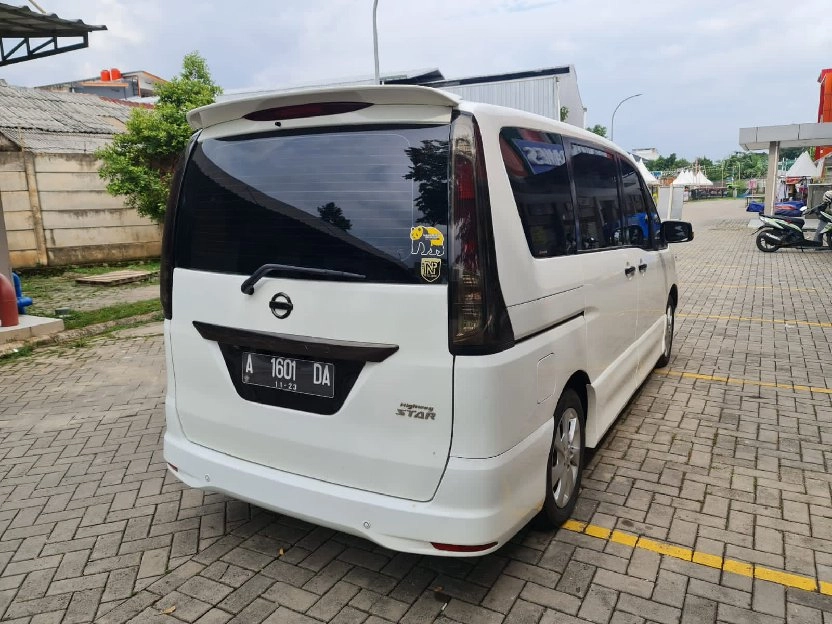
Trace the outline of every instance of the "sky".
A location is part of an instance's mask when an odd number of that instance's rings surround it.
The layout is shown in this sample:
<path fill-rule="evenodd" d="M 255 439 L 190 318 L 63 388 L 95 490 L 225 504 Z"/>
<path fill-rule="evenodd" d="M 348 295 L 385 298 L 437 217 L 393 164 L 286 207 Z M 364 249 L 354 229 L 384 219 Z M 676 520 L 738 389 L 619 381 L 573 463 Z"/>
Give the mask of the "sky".
<path fill-rule="evenodd" d="M 612 112 L 621 100 L 638 92 L 644 95 L 622 104 L 615 117 L 615 140 L 626 149 L 654 147 L 664 156 L 723 158 L 738 150 L 739 127 L 816 122 L 821 68 L 832 67 L 832 10 L 828 0 L 695 0 L 379 0 L 378 13 L 380 72 L 437 67 L 447 79 L 574 64 L 589 125 L 610 126 Z M 183 55 L 197 49 L 206 59 L 215 81 L 226 89 L 284 87 L 373 74 L 372 0 L 140 0 L 37 0 L 41 7 L 60 16 L 108 26 L 108 31 L 90 33 L 90 48 L 0 68 L 0 77 L 12 85 L 33 86 L 96 76 L 101 69 L 144 70 L 166 78 L 178 73 Z M 26 0 L 3 0 L 13 5 L 24 5 Z"/>

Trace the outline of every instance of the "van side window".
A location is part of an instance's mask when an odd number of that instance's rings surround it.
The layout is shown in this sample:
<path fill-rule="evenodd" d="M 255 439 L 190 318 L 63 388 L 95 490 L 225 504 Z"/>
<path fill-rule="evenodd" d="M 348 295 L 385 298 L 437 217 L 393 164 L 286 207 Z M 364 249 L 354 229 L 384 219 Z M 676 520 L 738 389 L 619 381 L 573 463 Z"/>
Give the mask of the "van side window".
<path fill-rule="evenodd" d="M 640 177 L 635 168 L 625 159 L 620 160 L 622 179 L 624 218 L 625 229 L 623 237 L 628 244 L 652 250 L 652 243 L 646 203 L 642 188 Z"/>
<path fill-rule="evenodd" d="M 531 254 L 537 259 L 571 254 L 577 252 L 573 204 L 564 148 L 561 137 L 552 133 L 516 128 L 504 128 L 500 135 L 501 152 Z"/>
<path fill-rule="evenodd" d="M 618 180 L 616 159 L 613 154 L 596 147 L 571 142 L 571 157 L 577 204 L 577 211 L 580 233 L 580 250 L 593 250 L 616 247 L 627 244 L 622 237 L 620 209 L 618 191 Z"/>
<path fill-rule="evenodd" d="M 661 221 L 653 197 L 645 186 L 643 190 L 648 211 L 651 229 L 651 233 L 654 249 L 663 249 L 667 248 L 667 243 L 662 233 L 661 226 Z"/>

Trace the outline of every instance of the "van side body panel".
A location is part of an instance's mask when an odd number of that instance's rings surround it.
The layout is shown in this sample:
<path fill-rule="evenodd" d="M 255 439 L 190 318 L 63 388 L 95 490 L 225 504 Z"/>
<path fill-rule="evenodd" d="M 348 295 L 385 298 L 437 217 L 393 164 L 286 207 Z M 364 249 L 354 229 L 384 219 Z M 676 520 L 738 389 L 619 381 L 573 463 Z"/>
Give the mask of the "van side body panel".
<path fill-rule="evenodd" d="M 667 282 L 675 270 L 667 250 L 653 251 L 625 247 L 540 259 L 531 256 L 501 154 L 498 135 L 504 127 L 518 127 L 560 134 L 567 141 L 596 145 L 625 159 L 629 157 L 611 142 L 576 128 L 535 115 L 489 105 L 463 102 L 459 108 L 472 111 L 481 127 L 491 196 L 492 217 L 500 283 L 520 348 L 524 336 L 536 336 L 532 343 L 547 342 L 535 356 L 553 354 L 560 363 L 552 387 L 553 400 L 539 405 L 527 391 L 537 377 L 535 366 L 521 363 L 515 377 L 530 377 L 512 397 L 512 414 L 491 414 L 492 423 L 507 419 L 510 424 L 502 424 L 502 442 L 484 440 L 485 435 L 479 428 L 482 412 L 467 414 L 459 398 L 472 395 L 472 390 L 460 384 L 475 384 L 459 369 L 466 364 L 456 359 L 454 440 L 451 455 L 484 457 L 528 434 L 535 425 L 552 416 L 554 405 L 568 379 L 574 372 L 586 371 L 591 383 L 586 428 L 586 445 L 594 448 L 651 370 L 660 352 L 664 334 L 663 317 L 667 289 L 660 303 L 653 302 L 656 292 L 638 298 L 642 275 L 626 276 L 624 270 L 642 264 L 649 255 L 651 270 L 662 273 L 661 282 Z M 639 325 L 640 306 L 644 301 L 655 314 L 658 305 L 662 311 Z M 563 336 L 557 325 L 567 319 L 570 330 L 579 323 L 582 332 Z M 499 392 L 493 385 L 487 385 L 491 393 Z M 499 387 L 499 374 L 491 380 Z"/>

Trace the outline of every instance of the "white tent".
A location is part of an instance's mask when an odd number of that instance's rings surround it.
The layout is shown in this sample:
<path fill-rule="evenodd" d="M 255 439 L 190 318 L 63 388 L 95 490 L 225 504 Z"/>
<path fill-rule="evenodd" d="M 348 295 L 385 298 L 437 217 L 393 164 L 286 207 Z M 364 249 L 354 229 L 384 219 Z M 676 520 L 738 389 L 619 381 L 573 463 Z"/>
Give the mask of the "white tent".
<path fill-rule="evenodd" d="M 700 171 L 695 172 L 691 170 L 685 169 L 679 175 L 672 183 L 673 186 L 690 186 L 694 187 L 709 186 L 713 186 L 713 183 Z"/>
<path fill-rule="evenodd" d="M 696 184 L 694 179 L 694 175 L 692 171 L 686 169 L 681 171 L 679 175 L 673 180 L 672 185 L 675 186 L 692 186 Z"/>
<path fill-rule="evenodd" d="M 701 170 L 695 172 L 693 178 L 694 176 L 694 181 L 693 186 L 713 186 L 713 182 L 709 180 Z"/>
<path fill-rule="evenodd" d="M 647 168 L 641 160 L 636 163 L 637 170 L 638 169 L 648 186 L 655 186 L 659 185 L 659 182 L 652 174 Z"/>
<path fill-rule="evenodd" d="M 808 152 L 803 152 L 784 175 L 784 177 L 802 178 L 803 177 L 814 178 L 818 176 L 818 168 L 813 162 Z"/>

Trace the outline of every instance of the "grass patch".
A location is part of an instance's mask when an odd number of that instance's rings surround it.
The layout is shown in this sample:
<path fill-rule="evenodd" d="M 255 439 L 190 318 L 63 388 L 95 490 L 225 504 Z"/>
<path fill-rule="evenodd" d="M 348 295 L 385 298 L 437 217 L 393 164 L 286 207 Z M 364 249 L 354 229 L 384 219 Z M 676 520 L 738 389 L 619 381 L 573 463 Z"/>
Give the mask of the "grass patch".
<path fill-rule="evenodd" d="M 57 267 L 39 267 L 16 270 L 22 279 L 44 278 L 49 277 L 96 275 L 118 270 L 131 270 L 159 271 L 161 262 L 157 259 L 109 263 L 97 265 L 73 265 Z"/>
<path fill-rule="evenodd" d="M 118 320 L 134 316 L 155 312 L 161 312 L 161 303 L 157 298 L 143 301 L 114 305 L 94 310 L 76 312 L 64 318 L 65 329 L 75 329 L 109 321 Z"/>
<path fill-rule="evenodd" d="M 29 355 L 34 351 L 34 347 L 30 345 L 25 345 L 17 350 L 0 356 L 0 364 L 7 363 L 25 357 Z"/>

